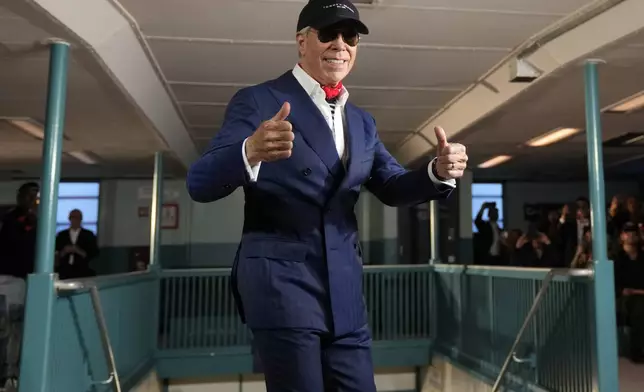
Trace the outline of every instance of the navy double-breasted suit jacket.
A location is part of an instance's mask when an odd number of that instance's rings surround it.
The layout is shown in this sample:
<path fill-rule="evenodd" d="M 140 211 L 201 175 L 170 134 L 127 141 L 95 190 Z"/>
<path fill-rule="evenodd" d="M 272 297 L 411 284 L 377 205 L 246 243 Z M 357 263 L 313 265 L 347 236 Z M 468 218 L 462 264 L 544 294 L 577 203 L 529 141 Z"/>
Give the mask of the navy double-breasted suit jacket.
<path fill-rule="evenodd" d="M 245 193 L 245 212 L 243 232 L 232 274 L 234 296 L 241 316 L 252 329 L 307 328 L 342 335 L 365 325 L 367 320 L 362 288 L 362 261 L 354 209 L 362 185 L 384 203 L 392 206 L 411 205 L 449 196 L 452 187 L 433 183 L 426 168 L 410 171 L 400 166 L 379 140 L 374 120 L 368 113 L 349 103 L 345 107 L 345 131 L 349 156 L 345 167 L 337 153 L 331 131 L 320 111 L 290 71 L 277 79 L 239 90 L 228 105 L 222 127 L 203 156 L 191 166 L 187 179 L 188 192 L 196 202 L 211 202 L 225 197 L 241 186 Z M 278 112 L 285 101 L 290 103 L 291 111 L 287 120 L 292 122 L 295 138 L 291 157 L 281 161 L 262 163 L 257 182 L 250 182 L 242 154 L 242 144 L 260 125 Z"/>

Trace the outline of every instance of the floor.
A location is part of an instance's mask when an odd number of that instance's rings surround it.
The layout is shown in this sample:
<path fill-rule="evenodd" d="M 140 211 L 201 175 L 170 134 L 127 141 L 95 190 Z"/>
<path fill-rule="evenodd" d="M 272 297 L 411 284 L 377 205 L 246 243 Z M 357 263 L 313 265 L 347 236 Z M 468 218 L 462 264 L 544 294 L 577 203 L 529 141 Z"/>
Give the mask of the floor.
<path fill-rule="evenodd" d="M 644 364 L 634 364 L 628 360 L 621 357 L 619 361 L 620 385 L 620 392 L 641 392 L 644 388 Z"/>

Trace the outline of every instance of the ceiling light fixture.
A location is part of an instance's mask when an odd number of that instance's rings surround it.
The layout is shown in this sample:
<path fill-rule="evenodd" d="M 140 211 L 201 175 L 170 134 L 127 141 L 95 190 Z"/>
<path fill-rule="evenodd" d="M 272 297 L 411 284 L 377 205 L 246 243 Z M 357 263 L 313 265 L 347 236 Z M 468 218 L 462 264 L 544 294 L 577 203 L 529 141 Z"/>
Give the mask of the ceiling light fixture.
<path fill-rule="evenodd" d="M 490 168 L 501 164 L 505 162 L 506 162 L 512 158 L 512 156 L 508 155 L 499 155 L 479 164 L 477 168 Z"/>
<path fill-rule="evenodd" d="M 553 130 L 530 140 L 525 143 L 531 147 L 540 147 L 552 144 L 561 141 L 574 135 L 582 131 L 582 129 L 576 128 L 557 128 Z"/>
<path fill-rule="evenodd" d="M 615 113 L 628 113 L 644 108 L 644 91 L 641 91 L 614 104 L 603 109 L 602 112 Z"/>
<path fill-rule="evenodd" d="M 67 152 L 67 154 L 84 163 L 90 165 L 94 165 L 98 164 L 97 160 L 92 157 L 91 155 L 84 151 L 70 151 L 72 152 Z"/>
<path fill-rule="evenodd" d="M 44 128 L 42 124 L 33 119 L 24 117 L 26 118 L 4 118 L 8 123 L 22 131 L 40 140 L 44 140 Z"/>

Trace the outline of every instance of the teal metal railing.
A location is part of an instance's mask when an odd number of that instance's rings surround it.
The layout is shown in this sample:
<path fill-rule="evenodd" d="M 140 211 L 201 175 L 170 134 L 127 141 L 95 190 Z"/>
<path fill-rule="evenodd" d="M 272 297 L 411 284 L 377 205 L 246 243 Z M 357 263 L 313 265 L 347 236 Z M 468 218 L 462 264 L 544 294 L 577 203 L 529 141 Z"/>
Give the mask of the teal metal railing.
<path fill-rule="evenodd" d="M 438 352 L 464 365 L 468 368 L 492 380 L 496 379 L 504 362 L 549 270 L 545 269 L 452 266 L 436 265 L 435 297 L 434 302 L 436 306 L 432 313 L 438 322 L 434 344 Z M 593 391 L 593 346 L 591 305 L 592 301 L 592 281 L 587 277 L 555 276 L 520 341 L 503 383 L 511 388 L 526 387 L 536 390 L 587 392 Z"/>
<path fill-rule="evenodd" d="M 399 351 L 394 356 L 389 350 L 379 354 L 378 347 L 398 347 L 432 342 L 435 351 L 493 382 L 497 377 L 549 271 L 545 269 L 439 265 L 365 267 L 363 285 L 366 306 L 374 341 L 374 363 L 393 365 L 404 363 L 402 356 L 415 356 L 415 363 L 429 364 L 431 355 Z M 592 280 L 586 276 L 554 276 L 540 303 L 517 345 L 502 384 L 516 390 L 588 392 L 593 391 L 593 381 Z M 230 269 L 203 269 L 199 270 L 163 270 L 161 277 L 161 291 L 159 360 L 168 360 L 161 370 L 177 376 L 181 358 L 201 355 L 204 361 L 214 357 L 250 355 L 250 333 L 237 316 L 229 284 Z M 233 367 L 224 361 L 227 372 L 249 371 L 251 359 L 246 358 Z M 200 362 L 190 362 L 191 372 Z"/>
<path fill-rule="evenodd" d="M 250 342 L 250 334 L 237 315 L 230 289 L 230 269 L 191 269 L 189 270 L 163 270 L 161 277 L 161 333 L 159 346 L 160 350 L 177 350 L 248 346 Z M 377 267 L 365 267 L 363 283 L 363 290 L 374 341 L 392 341 L 430 339 L 430 306 L 432 278 L 432 266 L 420 265 L 421 266 Z"/>
<path fill-rule="evenodd" d="M 150 339 L 150 334 L 155 335 L 158 327 L 157 320 L 152 317 L 146 317 L 154 307 L 158 292 L 158 274 L 143 272 L 81 280 L 81 288 L 71 291 L 59 291 L 54 306 L 51 347 L 52 358 L 49 370 L 51 383 L 47 390 L 53 392 L 86 391 L 114 391 L 114 383 L 106 383 L 111 377 L 105 350 L 102 344 L 101 332 L 93 305 L 89 287 L 93 285 L 98 289 L 99 297 L 122 390 L 126 391 L 137 382 L 153 368 L 156 339 Z"/>
<path fill-rule="evenodd" d="M 162 270 L 161 275 L 161 285 L 160 329 L 159 350 L 173 350 L 200 349 L 248 346 L 250 335 L 238 316 L 230 288 L 230 269 L 189 269 L 187 270 Z"/>

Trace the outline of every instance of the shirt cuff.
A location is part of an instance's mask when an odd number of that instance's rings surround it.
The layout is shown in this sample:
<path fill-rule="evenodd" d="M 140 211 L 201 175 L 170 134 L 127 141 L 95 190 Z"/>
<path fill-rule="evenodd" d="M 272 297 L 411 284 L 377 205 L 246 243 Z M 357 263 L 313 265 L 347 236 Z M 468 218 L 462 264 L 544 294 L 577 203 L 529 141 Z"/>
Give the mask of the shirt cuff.
<path fill-rule="evenodd" d="M 433 164 L 436 159 L 435 157 L 428 165 L 428 174 L 430 178 L 433 183 L 438 185 L 439 184 L 448 186 L 452 188 L 456 188 L 456 183 L 455 179 L 443 180 L 438 179 L 434 174 L 432 168 Z"/>
<path fill-rule="evenodd" d="M 261 166 L 261 162 L 260 162 L 256 165 L 252 167 L 250 165 L 247 158 L 245 150 L 245 147 L 247 139 L 245 139 L 242 145 L 242 155 L 244 164 L 249 177 L 249 181 L 252 182 L 256 182 L 258 178 L 259 172 L 259 170 Z"/>

